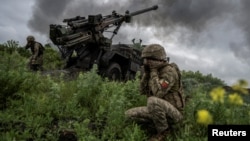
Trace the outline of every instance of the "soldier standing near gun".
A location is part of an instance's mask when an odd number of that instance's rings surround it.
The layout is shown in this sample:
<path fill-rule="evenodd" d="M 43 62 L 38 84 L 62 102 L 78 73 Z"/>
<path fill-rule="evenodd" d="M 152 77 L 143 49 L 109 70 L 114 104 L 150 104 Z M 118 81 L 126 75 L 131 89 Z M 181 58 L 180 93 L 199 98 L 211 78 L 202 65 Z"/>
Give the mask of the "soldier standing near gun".
<path fill-rule="evenodd" d="M 167 59 L 166 53 L 163 47 L 158 44 L 151 44 L 144 48 L 142 52 L 143 63 L 144 71 L 140 84 L 140 93 L 147 96 L 147 105 L 142 107 L 137 107 L 129 109 L 125 112 L 125 116 L 133 120 L 145 123 L 149 125 L 152 124 L 157 131 L 157 133 L 150 138 L 150 141 L 161 141 L 163 140 L 173 124 L 179 122 L 183 119 L 184 99 L 183 90 L 181 80 L 181 76 L 180 71 L 175 63 L 169 63 Z"/>
<path fill-rule="evenodd" d="M 25 49 L 29 49 L 29 47 L 32 53 L 32 56 L 30 58 L 29 64 L 28 64 L 30 69 L 34 71 L 38 71 L 38 70 L 42 71 L 44 69 L 42 68 L 43 62 L 43 56 L 44 48 L 41 43 L 35 41 L 35 40 L 34 36 L 30 36 L 32 35 L 28 36 L 26 40 L 27 40 L 27 45 L 26 43 Z"/>

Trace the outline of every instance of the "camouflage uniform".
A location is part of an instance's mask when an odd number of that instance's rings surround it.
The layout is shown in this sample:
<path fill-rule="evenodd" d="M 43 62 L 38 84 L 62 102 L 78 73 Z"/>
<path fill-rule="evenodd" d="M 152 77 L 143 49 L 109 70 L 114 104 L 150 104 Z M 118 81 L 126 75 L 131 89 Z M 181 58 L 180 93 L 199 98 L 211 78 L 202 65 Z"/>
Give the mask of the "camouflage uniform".
<path fill-rule="evenodd" d="M 28 36 L 27 39 L 27 46 L 26 44 L 25 49 L 29 49 L 30 47 L 32 54 L 32 55 L 29 60 L 30 60 L 28 65 L 30 69 L 36 71 L 41 70 L 42 72 L 43 68 L 42 69 L 43 61 L 43 47 L 41 43 L 35 41 L 35 38 L 32 36 Z"/>
<path fill-rule="evenodd" d="M 153 44 L 144 48 L 142 52 L 142 58 L 144 58 L 144 72 L 140 84 L 140 92 L 148 97 L 146 106 L 133 108 L 126 111 L 125 114 L 127 117 L 138 121 L 152 121 L 156 129 L 158 134 L 161 134 L 169 128 L 169 123 L 175 123 L 180 121 L 184 118 L 182 113 L 184 106 L 184 99 L 180 73 L 178 74 L 179 71 L 177 71 L 178 67 L 176 64 L 169 64 L 167 60 L 166 55 L 164 48 L 157 44 Z M 149 59 L 150 61 L 146 60 Z"/>

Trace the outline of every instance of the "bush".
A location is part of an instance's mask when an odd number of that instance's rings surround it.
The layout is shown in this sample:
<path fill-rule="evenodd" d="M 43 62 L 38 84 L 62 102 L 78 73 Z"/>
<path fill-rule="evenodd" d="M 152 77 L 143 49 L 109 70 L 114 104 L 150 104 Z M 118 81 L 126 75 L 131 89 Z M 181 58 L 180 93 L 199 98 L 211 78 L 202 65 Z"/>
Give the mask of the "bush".
<path fill-rule="evenodd" d="M 139 76 L 134 80 L 123 82 L 116 82 L 101 78 L 97 73 L 97 69 L 96 65 L 91 71 L 79 73 L 74 80 L 65 79 L 64 74 L 54 77 L 36 72 L 31 72 L 25 67 L 29 59 L 15 49 L 11 51 L 6 51 L 6 46 L 0 46 L 0 103 L 0 135 L 2 140 L 10 141 L 15 140 L 58 140 L 62 138 L 61 133 L 66 133 L 63 131 L 75 132 L 78 139 L 91 141 L 102 140 L 127 140 L 132 141 L 145 140 L 149 137 L 144 130 L 136 124 L 125 120 L 124 113 L 129 108 L 146 105 L 146 97 L 139 94 Z M 183 77 L 184 87 L 187 95 L 192 96 L 186 104 L 184 121 L 175 126 L 173 133 L 166 138 L 173 141 L 178 140 L 203 141 L 207 140 L 207 125 L 212 123 L 215 124 L 250 124 L 249 105 L 243 97 L 250 97 L 242 87 L 246 87 L 246 81 L 241 81 L 233 86 L 234 91 L 225 91 L 223 86 L 223 81 L 208 75 L 203 75 L 198 72 L 183 72 Z M 54 58 L 47 58 L 50 53 L 56 56 L 56 52 L 51 48 L 47 48 L 45 57 L 48 62 L 52 62 L 47 68 L 56 68 L 60 66 L 60 62 L 53 64 Z"/>

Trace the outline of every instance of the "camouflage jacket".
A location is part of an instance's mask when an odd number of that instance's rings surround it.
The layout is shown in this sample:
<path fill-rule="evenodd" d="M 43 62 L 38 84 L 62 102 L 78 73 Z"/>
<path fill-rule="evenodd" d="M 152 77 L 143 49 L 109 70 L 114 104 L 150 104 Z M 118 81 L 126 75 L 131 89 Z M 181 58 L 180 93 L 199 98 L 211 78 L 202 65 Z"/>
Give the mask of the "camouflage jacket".
<path fill-rule="evenodd" d="M 141 80 L 140 89 L 141 94 L 144 94 L 148 96 L 155 96 L 159 98 L 161 98 L 167 101 L 180 110 L 183 110 L 185 103 L 184 99 L 184 95 L 181 81 L 181 77 L 180 73 L 178 74 L 179 69 L 170 64 L 165 64 L 164 66 L 160 68 L 156 71 L 152 71 L 148 73 L 144 73 Z"/>
<path fill-rule="evenodd" d="M 41 43 L 37 42 L 34 42 L 34 43 L 30 45 L 26 45 L 26 47 L 24 48 L 29 49 L 30 48 L 32 53 L 32 57 L 33 59 L 37 59 L 38 57 L 39 56 L 43 54 L 44 48 Z"/>

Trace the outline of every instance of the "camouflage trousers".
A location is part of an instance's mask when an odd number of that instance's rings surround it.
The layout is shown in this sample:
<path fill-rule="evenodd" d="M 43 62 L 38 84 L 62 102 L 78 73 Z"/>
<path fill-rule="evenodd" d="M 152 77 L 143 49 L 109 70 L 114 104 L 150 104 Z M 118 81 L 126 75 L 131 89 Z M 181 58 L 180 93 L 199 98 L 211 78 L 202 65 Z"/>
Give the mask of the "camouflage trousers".
<path fill-rule="evenodd" d="M 182 113 L 171 104 L 169 102 L 159 98 L 152 96 L 147 99 L 147 106 L 131 108 L 125 112 L 125 116 L 130 119 L 141 122 L 148 121 L 152 121 L 158 133 L 159 133 L 167 129 L 168 129 L 170 120 L 175 123 L 180 121 L 184 118 L 183 117 Z"/>
<path fill-rule="evenodd" d="M 40 70 L 41 72 L 43 69 L 43 55 L 39 55 L 41 56 L 38 56 L 36 60 L 33 62 L 32 60 L 33 56 L 30 57 L 28 65 L 30 70 L 36 71 Z"/>

